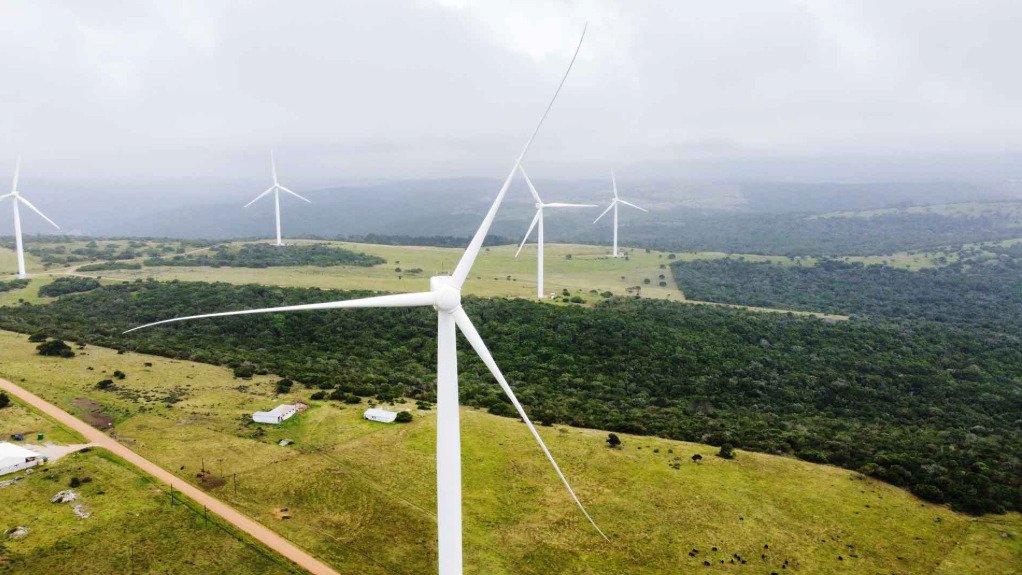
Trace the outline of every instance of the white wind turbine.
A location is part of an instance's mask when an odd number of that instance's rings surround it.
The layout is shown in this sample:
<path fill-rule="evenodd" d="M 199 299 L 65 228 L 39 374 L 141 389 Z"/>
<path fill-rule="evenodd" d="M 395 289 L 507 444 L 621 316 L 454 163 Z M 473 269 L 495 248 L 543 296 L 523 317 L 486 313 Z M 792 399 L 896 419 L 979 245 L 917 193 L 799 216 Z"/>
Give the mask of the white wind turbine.
<path fill-rule="evenodd" d="M 274 155 L 271 150 L 270 156 L 273 185 L 244 206 L 245 209 L 266 195 L 272 192 L 274 193 L 276 233 L 276 246 L 283 246 L 281 235 L 280 202 L 280 191 L 283 191 L 311 204 L 311 201 L 284 186 L 279 184 L 276 172 Z"/>
<path fill-rule="evenodd" d="M 608 207 L 599 217 L 594 220 L 594 224 L 610 211 L 613 210 L 613 257 L 620 257 L 618 249 L 618 204 L 623 204 L 645 212 L 649 211 L 619 198 L 617 189 L 615 176 L 612 169 L 613 193 L 614 197 L 611 203 Z"/>
<path fill-rule="evenodd" d="M 537 274 L 537 297 L 541 299 L 545 298 L 544 287 L 544 208 L 579 208 L 598 207 L 593 204 L 578 204 L 554 202 L 545 204 L 541 199 L 536 189 L 527 175 L 523 166 L 518 166 L 535 200 L 536 213 L 515 255 L 517 259 L 532 232 L 538 225 L 537 236 L 537 259 L 538 263 Z"/>
<path fill-rule="evenodd" d="M 17 277 L 22 278 L 28 277 L 25 267 L 22 233 L 19 208 L 19 202 L 23 204 L 35 212 L 58 230 L 61 228 L 46 216 L 28 200 L 21 196 L 18 190 L 18 186 L 20 167 L 20 155 L 17 160 L 13 179 L 11 192 L 0 197 L 0 201 L 10 197 L 12 201 L 15 234 L 16 252 L 18 268 Z"/>
<path fill-rule="evenodd" d="M 576 51 L 554 95 L 507 177 L 494 201 L 451 276 L 436 276 L 430 279 L 430 291 L 424 292 L 380 296 L 360 299 L 197 315 L 160 321 L 134 328 L 130 331 L 160 324 L 202 318 L 281 312 L 354 308 L 404 307 L 431 306 L 436 310 L 438 319 L 437 391 L 437 506 L 439 575 L 462 575 L 462 533 L 461 460 L 456 335 L 458 328 L 491 372 L 516 409 L 579 508 L 602 537 L 607 538 L 588 513 L 573 490 L 521 405 L 469 317 L 461 306 L 461 291 L 514 175 L 551 108 L 571 69 L 582 43 L 581 37 Z"/>

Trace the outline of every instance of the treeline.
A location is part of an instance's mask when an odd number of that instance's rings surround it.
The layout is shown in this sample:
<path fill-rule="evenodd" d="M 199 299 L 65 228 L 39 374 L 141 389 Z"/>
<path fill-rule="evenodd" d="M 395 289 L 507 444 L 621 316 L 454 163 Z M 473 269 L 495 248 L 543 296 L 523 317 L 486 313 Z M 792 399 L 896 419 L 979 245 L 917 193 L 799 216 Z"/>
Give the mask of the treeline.
<path fill-rule="evenodd" d="M 814 267 L 742 261 L 734 258 L 672 263 L 673 276 L 689 298 L 716 302 L 850 314 L 862 314 L 907 319 L 923 319 L 956 325 L 968 325 L 1022 335 L 1022 256 L 1013 256 L 1013 250 L 1022 252 L 1022 245 L 1012 248 L 986 248 L 978 253 L 961 252 L 958 259 L 945 266 L 912 271 L 881 265 L 865 265 L 834 260 L 821 260 Z"/>
<path fill-rule="evenodd" d="M 612 300 L 592 308 L 549 306 L 522 300 L 466 300 L 465 306 L 530 413 L 539 421 L 662 436 L 794 456 L 847 467 L 907 488 L 924 498 L 974 513 L 1022 510 L 1022 440 L 1020 436 L 1022 345 L 1019 335 L 923 321 L 859 320 L 830 324 L 814 319 L 775 314 L 760 314 L 651 300 Z M 123 335 L 122 330 L 147 322 L 196 313 L 303 303 L 364 296 L 368 293 L 201 283 L 142 281 L 109 286 L 47 304 L 0 308 L 0 327 L 142 352 L 279 374 L 315 389 L 337 389 L 339 394 L 432 400 L 435 392 L 435 313 L 426 309 L 384 309 L 262 315 L 189 322 Z M 513 416 L 513 410 L 472 350 L 462 343 L 459 356 L 461 400 L 500 415 Z"/>
<path fill-rule="evenodd" d="M 140 270 L 143 266 L 139 263 L 125 262 L 110 261 L 98 263 L 82 265 L 76 269 L 80 272 L 110 271 L 121 270 Z"/>
<path fill-rule="evenodd" d="M 369 234 L 355 235 L 339 236 L 331 239 L 348 242 L 384 245 L 402 245 L 436 247 L 464 248 L 468 245 L 471 239 L 470 237 L 446 236 L 423 236 L 401 235 Z M 488 235 L 484 238 L 483 246 L 492 246 L 512 244 L 517 241 L 504 236 Z"/>
<path fill-rule="evenodd" d="M 796 256 L 800 255 L 825 256 L 889 254 L 909 250 L 929 250 L 943 246 L 1000 240 L 1022 237 L 1022 221 L 1017 204 L 1009 204 L 1004 213 L 982 212 L 975 215 L 944 215 L 936 213 L 887 213 L 864 217 L 814 217 L 804 214 L 761 214 L 716 212 L 700 215 L 673 212 L 625 217 L 622 222 L 621 241 L 626 245 L 668 251 L 705 251 Z M 556 241 L 578 241 L 586 243 L 607 243 L 606 230 L 582 226 L 564 232 L 551 234 Z"/>
<path fill-rule="evenodd" d="M 24 288 L 29 284 L 30 280 L 26 279 L 13 279 L 15 280 L 4 281 L 0 281 L 0 293 Z"/>
<path fill-rule="evenodd" d="M 377 256 L 330 246 L 326 244 L 277 246 L 264 243 L 244 244 L 237 248 L 226 246 L 218 246 L 213 249 L 211 254 L 194 254 L 149 258 L 142 262 L 147 266 L 195 266 L 259 268 L 289 266 L 317 266 L 321 267 L 343 265 L 368 267 L 386 263 L 386 260 Z"/>
<path fill-rule="evenodd" d="M 65 276 L 56 278 L 54 281 L 39 288 L 38 293 L 40 296 L 51 297 L 56 297 L 73 293 L 78 293 L 92 290 L 97 288 L 101 285 L 99 281 L 93 278 Z"/>

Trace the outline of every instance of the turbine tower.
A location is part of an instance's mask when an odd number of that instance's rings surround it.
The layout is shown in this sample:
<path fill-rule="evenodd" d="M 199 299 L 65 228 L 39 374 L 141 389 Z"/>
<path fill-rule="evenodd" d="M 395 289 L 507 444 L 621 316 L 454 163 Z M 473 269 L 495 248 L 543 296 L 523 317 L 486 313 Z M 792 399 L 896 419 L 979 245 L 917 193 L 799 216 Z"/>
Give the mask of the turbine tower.
<path fill-rule="evenodd" d="M 544 208 L 579 208 L 598 207 L 594 204 L 550 203 L 543 203 L 536 189 L 527 175 L 523 166 L 518 166 L 535 200 L 536 213 L 515 255 L 516 259 L 533 231 L 538 225 L 537 236 L 537 298 L 542 299 L 546 297 L 544 290 Z"/>
<path fill-rule="evenodd" d="M 17 160 L 13 179 L 11 192 L 0 197 L 0 201 L 10 197 L 12 202 L 15 234 L 16 252 L 18 268 L 17 277 L 22 278 L 28 277 L 25 267 L 22 232 L 20 218 L 19 203 L 23 203 L 27 207 L 35 212 L 58 230 L 61 228 L 46 216 L 28 200 L 21 196 L 18 189 L 18 185 L 20 168 L 20 155 Z"/>
<path fill-rule="evenodd" d="M 608 207 L 599 217 L 594 220 L 594 224 L 610 211 L 613 210 L 613 248 L 612 257 L 620 257 L 618 249 L 618 204 L 623 204 L 645 212 L 649 211 L 636 205 L 620 199 L 618 193 L 613 169 L 611 173 L 612 177 L 614 198 Z"/>
<path fill-rule="evenodd" d="M 272 191 L 274 195 L 275 209 L 276 246 L 283 246 L 281 235 L 280 202 L 280 192 L 283 191 L 311 204 L 311 201 L 284 186 L 279 184 L 276 171 L 274 155 L 272 150 L 270 154 L 271 164 L 271 170 L 273 185 L 244 206 L 245 209 Z"/>
<path fill-rule="evenodd" d="M 431 277 L 429 291 L 329 302 L 197 315 L 165 320 L 134 328 L 130 331 L 154 325 L 193 319 L 279 312 L 360 308 L 432 306 L 436 311 L 438 331 L 437 380 L 437 503 L 439 575 L 462 575 L 462 493 L 460 431 L 456 337 L 459 329 L 495 378 L 519 414 L 583 514 L 602 536 L 606 537 L 586 510 L 573 490 L 518 400 L 471 320 L 461 306 L 461 291 L 514 175 L 551 108 L 571 69 L 582 43 L 581 38 L 570 64 L 534 131 L 527 141 L 480 226 L 451 275 Z"/>

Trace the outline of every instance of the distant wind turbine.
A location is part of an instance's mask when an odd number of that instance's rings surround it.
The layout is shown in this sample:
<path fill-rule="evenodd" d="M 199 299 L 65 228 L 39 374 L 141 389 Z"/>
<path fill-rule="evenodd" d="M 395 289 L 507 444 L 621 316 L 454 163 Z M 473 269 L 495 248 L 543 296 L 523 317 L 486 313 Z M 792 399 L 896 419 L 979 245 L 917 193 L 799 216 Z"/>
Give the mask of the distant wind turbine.
<path fill-rule="evenodd" d="M 288 193 L 306 202 L 311 203 L 311 201 L 284 186 L 279 184 L 275 164 L 274 153 L 271 151 L 270 156 L 273 185 L 244 206 L 246 208 L 273 191 L 275 206 L 276 242 L 276 246 L 283 246 L 281 235 L 280 200 L 280 190 Z"/>
<path fill-rule="evenodd" d="M 618 249 L 618 204 L 623 204 L 640 210 L 647 213 L 649 211 L 619 198 L 616 184 L 616 180 L 613 169 L 611 173 L 612 177 L 614 198 L 608 207 L 599 217 L 594 220 L 594 224 L 610 211 L 613 210 L 613 257 L 620 257 Z"/>
<path fill-rule="evenodd" d="M 461 291 L 514 175 L 551 108 L 571 69 L 582 43 L 581 38 L 574 55 L 555 93 L 504 182 L 498 194 L 451 276 L 435 276 L 430 279 L 430 291 L 382 296 L 359 299 L 207 314 L 164 320 L 134 328 L 130 331 L 155 325 L 192 319 L 266 313 L 349 308 L 407 307 L 430 306 L 436 310 L 438 318 L 437 392 L 437 502 L 439 575 L 462 575 L 462 508 L 461 449 L 460 444 L 456 334 L 459 329 L 491 372 L 523 420 L 579 508 L 601 536 L 606 537 L 585 509 L 538 433 L 461 304 Z"/>
<path fill-rule="evenodd" d="M 535 200 L 536 213 L 515 255 L 517 259 L 532 232 L 538 225 L 537 236 L 537 296 L 540 300 L 546 297 L 544 290 L 544 208 L 579 208 L 598 207 L 593 204 L 578 204 L 554 202 L 545 204 L 541 199 L 536 189 L 527 175 L 523 166 L 518 166 Z"/>
<path fill-rule="evenodd" d="M 23 203 L 27 207 L 35 212 L 58 230 L 61 228 L 46 216 L 30 202 L 20 195 L 18 188 L 19 175 L 20 169 L 20 155 L 17 160 L 13 179 L 11 192 L 0 197 L 0 201 L 10 197 L 12 201 L 15 234 L 16 252 L 18 268 L 17 277 L 22 278 L 28 277 L 25 267 L 22 232 L 21 225 L 19 207 L 19 203 Z"/>

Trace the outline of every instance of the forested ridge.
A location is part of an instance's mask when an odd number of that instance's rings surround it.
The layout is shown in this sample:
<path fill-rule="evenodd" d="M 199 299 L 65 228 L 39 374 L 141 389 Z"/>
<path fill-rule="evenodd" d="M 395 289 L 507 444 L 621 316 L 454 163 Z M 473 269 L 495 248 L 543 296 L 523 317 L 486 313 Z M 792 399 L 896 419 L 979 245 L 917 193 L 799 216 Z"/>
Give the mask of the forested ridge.
<path fill-rule="evenodd" d="M 1022 243 L 1007 247 L 987 246 L 980 250 L 962 252 L 956 260 L 944 266 L 913 271 L 877 264 L 868 266 L 836 260 L 821 260 L 815 265 L 798 266 L 746 261 L 733 258 L 672 263 L 674 278 L 690 298 L 723 303 L 849 314 L 864 314 L 894 318 L 928 320 L 1022 334 Z"/>
<path fill-rule="evenodd" d="M 621 228 L 621 242 L 625 245 L 639 246 L 664 251 L 718 251 L 738 253 L 798 256 L 828 256 L 888 254 L 908 250 L 928 250 L 950 245 L 1002 240 L 1022 237 L 1022 218 L 1006 208 L 1005 213 L 985 212 L 972 215 L 946 215 L 938 213 L 885 213 L 864 217 L 814 217 L 810 214 L 788 213 L 730 213 L 712 212 L 701 214 L 669 212 L 640 217 L 631 215 L 624 219 Z M 607 243 L 606 233 L 580 226 L 569 233 L 551 234 L 552 240 L 588 243 Z"/>
<path fill-rule="evenodd" d="M 815 319 L 776 314 L 759 314 L 650 300 L 612 300 L 592 308 L 554 306 L 519 300 L 467 298 L 465 306 L 528 410 L 538 421 L 650 434 L 785 454 L 853 469 L 908 488 L 925 498 L 972 512 L 1022 510 L 1022 390 L 1022 342 L 1018 334 L 926 321 L 867 319 L 831 324 Z M 364 396 L 433 398 L 435 377 L 435 313 L 427 309 L 363 310 L 265 315 L 190 322 L 122 335 L 123 329 L 147 322 L 188 314 L 361 297 L 367 293 L 202 283 L 141 281 L 65 296 L 50 304 L 0 308 L 0 327 L 156 354 L 273 372 L 316 388 L 334 388 Z M 485 368 L 463 342 L 459 344 L 462 401 L 506 416 L 514 413 Z"/>

